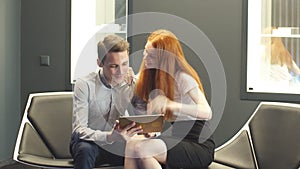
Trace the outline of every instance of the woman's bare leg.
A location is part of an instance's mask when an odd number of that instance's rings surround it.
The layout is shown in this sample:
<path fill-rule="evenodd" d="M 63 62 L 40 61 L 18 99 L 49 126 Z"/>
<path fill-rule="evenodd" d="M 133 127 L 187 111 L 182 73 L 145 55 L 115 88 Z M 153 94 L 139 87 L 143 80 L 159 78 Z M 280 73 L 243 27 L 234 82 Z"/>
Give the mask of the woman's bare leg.
<path fill-rule="evenodd" d="M 132 141 L 128 141 L 126 145 L 125 154 L 124 169 L 136 169 L 140 168 L 138 166 L 138 159 L 137 159 L 135 154 L 134 153 L 133 148 L 134 150 L 134 145 L 140 141 L 136 140 L 130 140 Z"/>
<path fill-rule="evenodd" d="M 145 169 L 150 168 L 148 169 L 153 169 L 157 168 L 160 169 L 161 167 L 160 163 L 166 163 L 167 149 L 165 144 L 162 140 L 158 139 L 145 139 L 143 140 L 133 140 L 128 142 L 126 146 L 126 154 L 125 152 L 126 157 L 125 158 L 124 169 L 136 169 L 141 168 Z"/>
<path fill-rule="evenodd" d="M 137 159 L 135 158 L 129 158 L 125 157 L 124 165 L 124 169 L 138 169 L 139 167 L 137 165 Z"/>

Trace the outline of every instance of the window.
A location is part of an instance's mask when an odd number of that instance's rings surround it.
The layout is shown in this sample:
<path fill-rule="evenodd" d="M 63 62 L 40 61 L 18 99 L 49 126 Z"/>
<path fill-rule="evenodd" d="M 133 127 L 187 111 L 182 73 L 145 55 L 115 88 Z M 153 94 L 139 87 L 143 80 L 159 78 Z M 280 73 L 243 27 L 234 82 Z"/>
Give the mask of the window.
<path fill-rule="evenodd" d="M 246 94 L 262 93 L 293 94 L 300 94 L 300 68 L 299 70 L 300 62 L 300 0 L 248 0 L 247 28 L 246 79 L 245 90 Z"/>
<path fill-rule="evenodd" d="M 71 83 L 74 83 L 77 78 L 84 76 L 93 71 L 97 71 L 97 66 L 96 62 L 97 58 L 97 45 L 98 41 L 103 39 L 106 35 L 111 34 L 117 34 L 122 37 L 127 38 L 127 15 L 128 11 L 127 4 L 128 0 L 72 0 L 71 3 Z"/>

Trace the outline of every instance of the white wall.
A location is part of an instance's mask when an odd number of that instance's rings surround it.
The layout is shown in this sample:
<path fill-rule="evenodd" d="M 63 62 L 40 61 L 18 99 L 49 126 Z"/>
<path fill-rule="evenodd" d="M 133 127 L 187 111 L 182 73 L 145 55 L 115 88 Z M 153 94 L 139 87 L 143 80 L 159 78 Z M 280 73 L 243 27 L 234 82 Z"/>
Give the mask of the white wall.
<path fill-rule="evenodd" d="M 20 110 L 20 45 L 20 14 L 21 0 L 0 0 L 0 67 L 0 168 L 2 163 L 12 158 L 15 141 L 17 135 L 18 129 L 20 122 L 21 111 Z"/>

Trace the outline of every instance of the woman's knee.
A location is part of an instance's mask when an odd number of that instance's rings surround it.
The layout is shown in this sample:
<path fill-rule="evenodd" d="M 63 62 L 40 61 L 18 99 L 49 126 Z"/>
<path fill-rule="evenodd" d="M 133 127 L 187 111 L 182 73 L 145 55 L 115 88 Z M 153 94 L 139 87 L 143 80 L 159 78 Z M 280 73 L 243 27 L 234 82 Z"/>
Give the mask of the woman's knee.
<path fill-rule="evenodd" d="M 126 156 L 132 158 L 141 158 L 143 149 L 142 148 L 142 142 L 139 140 L 130 140 L 132 141 L 128 141 L 126 145 Z"/>
<path fill-rule="evenodd" d="M 134 151 L 135 155 L 139 158 L 144 158 L 144 153 L 145 155 L 144 151 L 146 150 L 142 147 L 146 146 L 141 142 L 138 142 L 138 143 L 134 145 Z"/>
<path fill-rule="evenodd" d="M 133 158 L 138 158 L 142 159 L 143 158 L 156 157 L 165 156 L 167 149 L 165 144 L 162 140 L 158 139 L 147 139 L 145 140 L 137 140 L 129 141 L 126 146 L 126 150 L 127 156 L 129 156 Z"/>

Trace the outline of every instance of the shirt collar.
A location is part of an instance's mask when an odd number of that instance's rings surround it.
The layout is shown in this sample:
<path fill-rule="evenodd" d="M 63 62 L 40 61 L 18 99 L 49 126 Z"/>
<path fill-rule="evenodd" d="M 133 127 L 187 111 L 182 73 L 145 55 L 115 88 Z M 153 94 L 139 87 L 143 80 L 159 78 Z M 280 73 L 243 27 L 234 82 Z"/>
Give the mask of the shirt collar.
<path fill-rule="evenodd" d="M 113 87 L 109 84 L 109 83 L 105 77 L 103 73 L 103 69 L 100 69 L 98 75 L 99 73 L 100 80 L 106 87 L 110 89 L 111 88 Z"/>

